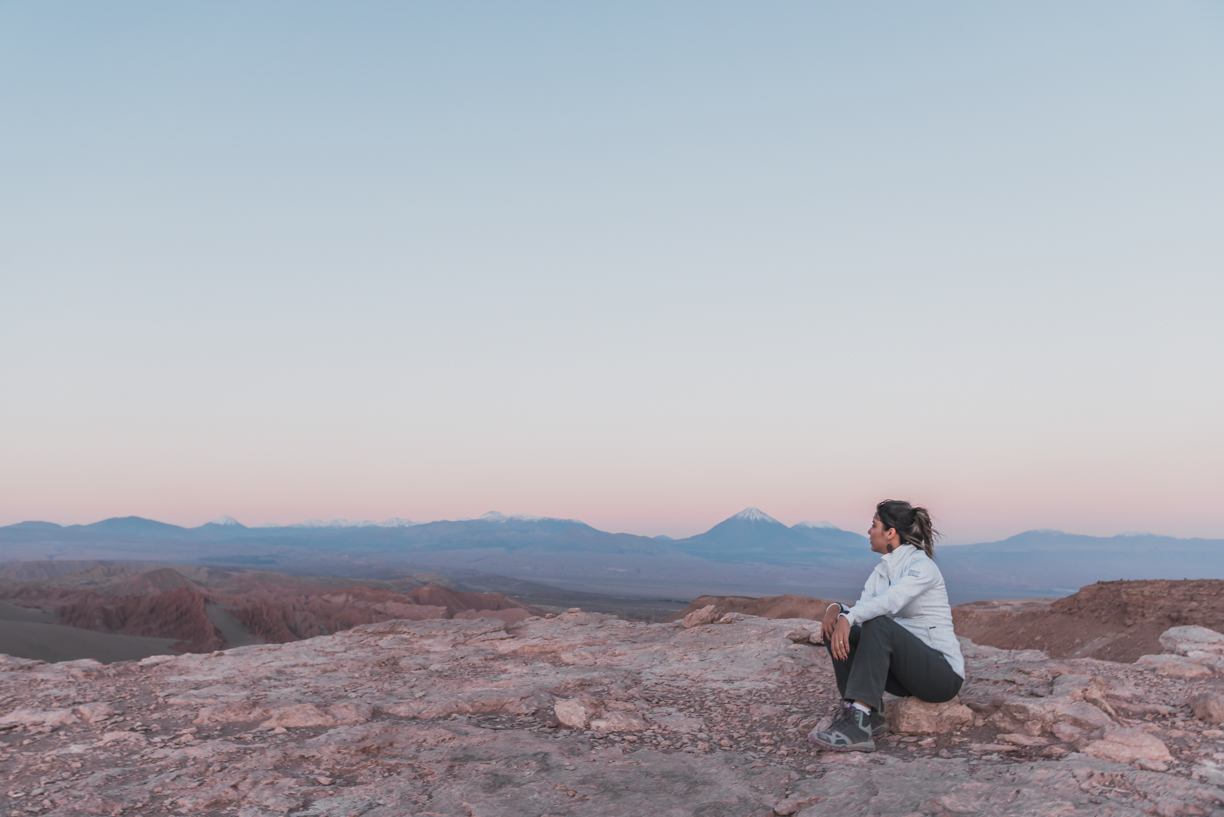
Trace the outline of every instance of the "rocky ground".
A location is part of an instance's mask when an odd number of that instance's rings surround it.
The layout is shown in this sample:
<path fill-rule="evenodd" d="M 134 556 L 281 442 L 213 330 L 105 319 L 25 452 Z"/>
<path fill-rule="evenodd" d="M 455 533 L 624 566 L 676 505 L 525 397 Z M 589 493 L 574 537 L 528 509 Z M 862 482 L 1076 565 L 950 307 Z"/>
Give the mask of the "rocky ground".
<path fill-rule="evenodd" d="M 721 614 L 692 615 L 686 624 L 646 624 L 576 611 L 509 624 L 496 619 L 388 621 L 297 642 L 105 665 L 91 661 L 45 664 L 0 657 L 0 761 L 5 782 L 0 815 L 162 814 L 427 815 L 669 815 L 889 815 L 1224 814 L 1224 733 L 1214 725 L 1224 717 L 1224 636 L 1201 627 L 1178 627 L 1163 635 L 1162 654 L 1124 665 L 1089 659 L 1048 660 L 1043 653 L 965 646 L 970 676 L 959 702 L 936 708 L 897 701 L 889 706 L 893 729 L 873 755 L 818 753 L 805 736 L 837 702 L 827 654 L 809 642 L 816 623 Z"/>

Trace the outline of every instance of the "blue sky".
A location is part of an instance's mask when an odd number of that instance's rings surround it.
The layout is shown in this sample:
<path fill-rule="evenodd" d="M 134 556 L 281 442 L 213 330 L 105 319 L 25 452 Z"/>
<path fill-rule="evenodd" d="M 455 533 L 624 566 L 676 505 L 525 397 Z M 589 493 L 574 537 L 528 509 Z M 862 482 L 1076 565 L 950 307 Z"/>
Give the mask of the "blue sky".
<path fill-rule="evenodd" d="M 580 518 L 605 529 L 686 535 L 752 504 L 789 523 L 822 518 L 857 530 L 886 495 L 928 503 L 953 542 L 992 539 L 1035 527 L 1224 537 L 1224 427 L 1224 320 L 1224 12 L 1218 4 L 605 4 L 311 4 L 0 3 L 0 275 L 7 309 L 0 330 L 0 524 L 34 518 L 71 523 L 133 513 L 191 525 L 227 512 L 250 524 L 318 517 L 441 519 L 496 510 Z"/>

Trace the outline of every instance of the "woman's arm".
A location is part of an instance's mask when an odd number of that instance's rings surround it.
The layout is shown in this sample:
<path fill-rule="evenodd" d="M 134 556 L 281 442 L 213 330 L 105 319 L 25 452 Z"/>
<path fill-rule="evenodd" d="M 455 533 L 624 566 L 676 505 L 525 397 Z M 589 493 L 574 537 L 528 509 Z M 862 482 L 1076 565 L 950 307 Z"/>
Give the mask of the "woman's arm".
<path fill-rule="evenodd" d="M 843 614 L 850 625 L 858 624 L 882 615 L 893 615 L 901 610 L 919 595 L 939 582 L 940 574 L 934 563 L 925 558 L 918 558 L 913 561 L 902 576 L 882 593 L 870 599 L 862 599 L 848 612 Z"/>

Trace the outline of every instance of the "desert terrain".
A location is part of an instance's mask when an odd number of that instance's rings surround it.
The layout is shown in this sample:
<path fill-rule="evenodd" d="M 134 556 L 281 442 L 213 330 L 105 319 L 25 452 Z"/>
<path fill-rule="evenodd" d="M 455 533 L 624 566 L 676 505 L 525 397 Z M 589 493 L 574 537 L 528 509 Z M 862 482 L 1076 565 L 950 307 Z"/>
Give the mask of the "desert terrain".
<path fill-rule="evenodd" d="M 302 640 L 109 664 L 88 660 L 51 664 L 8 658 L 0 670 L 0 758 L 6 770 L 8 806 L 16 814 L 457 815 L 802 815 L 1224 815 L 1224 634 L 1194 624 L 1169 627 L 1157 637 L 1158 650 L 1129 663 L 981 646 L 963 639 L 969 675 L 959 701 L 936 707 L 900 700 L 887 705 L 892 729 L 872 755 L 818 753 L 805 737 L 838 703 L 816 621 L 720 611 L 712 601 L 672 623 L 635 622 L 579 610 L 507 621 L 491 617 L 380 621 Z"/>
<path fill-rule="evenodd" d="M 132 562 L 25 562 L 0 567 L 0 654 L 51 661 L 91 658 L 104 663 L 185 652 L 208 652 L 245 645 L 295 641 L 378 621 L 492 617 L 511 622 L 546 611 L 508 598 L 502 594 L 458 591 L 453 583 L 434 574 L 419 574 L 386 581 L 291 576 L 250 570 Z"/>

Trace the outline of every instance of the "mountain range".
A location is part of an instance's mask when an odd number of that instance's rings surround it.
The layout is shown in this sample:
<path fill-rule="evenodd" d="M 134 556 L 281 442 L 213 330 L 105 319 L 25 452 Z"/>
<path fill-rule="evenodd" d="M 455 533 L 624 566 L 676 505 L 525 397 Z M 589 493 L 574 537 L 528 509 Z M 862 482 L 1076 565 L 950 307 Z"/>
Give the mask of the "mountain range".
<path fill-rule="evenodd" d="M 577 520 L 488 513 L 482 517 L 415 524 L 399 519 L 381 523 L 311 522 L 288 526 L 245 527 L 228 516 L 192 529 L 137 517 L 113 518 L 86 525 L 62 526 L 45 522 L 25 522 L 0 528 L 0 561 L 55 559 L 126 559 L 253 567 L 301 574 L 377 577 L 404 570 L 473 570 L 587 592 L 639 597 L 685 599 L 706 593 L 726 595 L 774 595 L 787 592 L 842 598 L 855 595 L 877 560 L 863 535 L 808 521 L 790 527 L 751 507 L 696 536 L 680 539 L 603 532 Z M 1184 539 L 1147 534 L 1093 537 L 1039 529 L 991 543 L 937 548 L 936 556 L 955 602 L 992 598 L 1065 595 L 1086 584 L 1105 579 L 1224 578 L 1224 540 Z"/>

